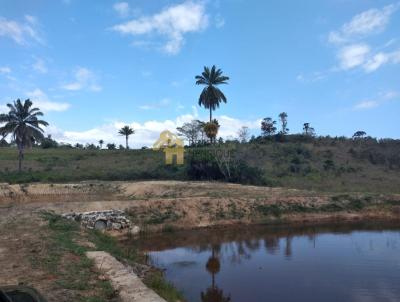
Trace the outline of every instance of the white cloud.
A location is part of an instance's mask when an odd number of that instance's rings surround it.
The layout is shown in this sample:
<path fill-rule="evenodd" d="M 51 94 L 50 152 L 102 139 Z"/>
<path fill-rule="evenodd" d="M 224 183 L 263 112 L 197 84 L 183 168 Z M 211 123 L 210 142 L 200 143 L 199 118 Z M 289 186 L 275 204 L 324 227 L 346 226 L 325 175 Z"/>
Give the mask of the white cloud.
<path fill-rule="evenodd" d="M 116 25 L 112 28 L 113 30 L 121 33 L 135 36 L 155 34 L 165 37 L 166 41 L 162 47 L 165 52 L 171 54 L 177 54 L 180 50 L 185 42 L 184 35 L 191 32 L 197 32 L 205 29 L 208 25 L 208 17 L 205 11 L 205 6 L 204 2 L 185 1 L 184 3 L 168 7 L 155 15 L 142 17 L 128 22 Z"/>
<path fill-rule="evenodd" d="M 367 72 L 371 72 L 376 70 L 377 69 L 382 65 L 388 62 L 388 56 L 384 53 L 378 53 L 371 58 L 364 64 L 364 68 Z"/>
<path fill-rule="evenodd" d="M 353 108 L 355 110 L 366 110 L 375 108 L 380 106 L 387 102 L 395 99 L 399 97 L 400 93 L 396 91 L 388 91 L 380 93 L 374 100 L 364 100 L 356 104 Z"/>
<path fill-rule="evenodd" d="M 307 74 L 301 73 L 296 76 L 296 80 L 300 82 L 309 83 L 316 82 L 322 80 L 327 77 L 327 72 L 323 72 L 318 71 Z"/>
<path fill-rule="evenodd" d="M 5 113 L 7 113 L 9 111 L 7 106 L 5 105 L 0 104 L 0 114 Z"/>
<path fill-rule="evenodd" d="M 36 24 L 37 24 L 37 20 L 32 16 L 25 16 L 25 22 L 19 22 L 12 20 L 7 19 L 3 17 L 0 17 L 0 36 L 7 37 L 11 39 L 15 42 L 21 45 L 25 45 L 32 40 L 36 42 L 42 43 L 43 42 L 38 32 Z"/>
<path fill-rule="evenodd" d="M 123 17 L 127 17 L 128 16 L 130 12 L 130 8 L 128 3 L 126 2 L 118 2 L 113 5 L 113 9 L 119 14 L 119 16 Z"/>
<path fill-rule="evenodd" d="M 37 24 L 37 18 L 31 15 L 25 15 L 24 17 L 27 22 L 33 25 Z"/>
<path fill-rule="evenodd" d="M 389 63 L 396 64 L 400 62 L 400 51 L 390 52 L 383 52 L 382 49 L 389 47 L 395 43 L 396 39 L 391 40 L 381 47 L 379 52 L 369 45 L 360 41 L 365 39 L 368 35 L 383 32 L 389 22 L 392 15 L 400 6 L 400 2 L 386 6 L 381 9 L 373 8 L 354 16 L 349 22 L 344 24 L 340 29 L 329 33 L 328 40 L 339 47 L 337 55 L 339 63 L 339 69 L 344 70 L 352 69 L 358 67 L 362 68 L 365 72 L 370 73 L 377 70 L 382 66 Z"/>
<path fill-rule="evenodd" d="M 44 60 L 40 58 L 36 58 L 36 60 L 32 67 L 35 71 L 44 74 L 48 72 L 48 70 L 46 64 Z"/>
<path fill-rule="evenodd" d="M 219 14 L 217 14 L 215 18 L 215 24 L 216 28 L 222 28 L 225 24 L 225 19 Z"/>
<path fill-rule="evenodd" d="M 11 68 L 10 68 L 6 66 L 0 66 L 0 74 L 7 74 L 11 73 Z"/>
<path fill-rule="evenodd" d="M 331 31 L 328 37 L 328 41 L 335 44 L 340 44 L 346 42 L 350 42 L 354 39 L 367 36 L 369 34 L 382 32 L 386 27 L 390 20 L 391 15 L 400 7 L 398 3 L 383 7 L 382 9 L 378 9 L 374 8 L 363 12 L 353 17 L 350 22 L 346 23 L 337 31 Z"/>
<path fill-rule="evenodd" d="M 56 111 L 58 112 L 67 110 L 70 106 L 70 104 L 66 103 L 53 102 L 49 100 L 48 96 L 41 90 L 37 88 L 37 89 L 34 90 L 26 93 L 27 97 L 29 97 L 33 103 L 33 107 L 38 107 L 42 112 Z"/>
<path fill-rule="evenodd" d="M 372 72 L 376 70 L 382 66 L 389 63 L 394 64 L 399 64 L 400 62 L 400 50 L 393 52 L 380 52 L 371 57 L 363 66 L 364 70 L 369 73 L 370 72 Z"/>
<path fill-rule="evenodd" d="M 155 110 L 160 109 L 169 105 L 170 104 L 170 100 L 168 98 L 164 98 L 159 102 L 155 103 L 145 104 L 139 106 L 139 109 L 146 110 Z"/>
<path fill-rule="evenodd" d="M 355 111 L 356 110 L 360 110 L 371 109 L 379 106 L 379 102 L 378 101 L 364 100 L 366 101 L 362 101 L 354 106 Z"/>
<path fill-rule="evenodd" d="M 75 91 L 86 89 L 92 91 L 97 92 L 102 90 L 102 88 L 97 82 L 97 76 L 92 71 L 87 68 L 83 67 L 78 67 L 74 73 L 74 78 L 76 79 L 72 82 L 64 85 L 61 87 L 66 90 Z"/>
<path fill-rule="evenodd" d="M 118 130 L 125 125 L 135 128 L 135 134 L 130 137 L 130 147 L 139 148 L 143 146 L 151 147 L 154 142 L 158 139 L 160 133 L 166 129 L 176 133 L 176 128 L 182 125 L 183 123 L 192 121 L 194 119 L 199 119 L 196 107 L 193 107 L 193 112 L 178 116 L 173 120 L 163 120 L 165 121 L 152 120 L 141 123 L 133 122 L 124 122 L 118 121 L 102 125 L 98 127 L 83 131 L 64 131 L 54 128 L 49 128 L 47 132 L 59 141 L 72 144 L 79 143 L 85 144 L 90 143 L 97 144 L 100 139 L 104 140 L 106 144 L 113 143 L 124 145 L 125 141 L 124 137 L 118 135 Z M 221 126 L 218 135 L 224 138 L 236 137 L 238 129 L 243 126 L 247 126 L 251 129 L 259 129 L 261 119 L 250 121 L 246 121 L 226 116 L 218 116 L 217 118 Z"/>
<path fill-rule="evenodd" d="M 364 64 L 366 61 L 367 55 L 368 55 L 370 51 L 370 47 L 368 45 L 364 44 L 355 44 L 348 46 L 344 47 L 339 51 L 338 56 L 340 67 L 345 70 L 351 69 Z"/>

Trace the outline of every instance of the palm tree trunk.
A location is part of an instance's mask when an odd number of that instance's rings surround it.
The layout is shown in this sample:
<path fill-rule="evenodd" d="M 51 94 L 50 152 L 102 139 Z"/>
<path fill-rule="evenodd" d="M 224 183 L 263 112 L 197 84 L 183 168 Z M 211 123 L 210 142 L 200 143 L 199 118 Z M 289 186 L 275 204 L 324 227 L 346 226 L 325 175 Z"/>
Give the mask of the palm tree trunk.
<path fill-rule="evenodd" d="M 126 149 L 130 148 L 128 146 L 128 136 L 126 136 Z"/>
<path fill-rule="evenodd" d="M 210 106 L 210 124 L 212 121 L 212 109 Z"/>
<path fill-rule="evenodd" d="M 19 148 L 17 149 L 19 149 L 19 153 L 18 158 L 19 159 L 18 170 L 20 173 L 22 170 L 22 166 L 23 152 L 23 148 L 21 147 Z"/>

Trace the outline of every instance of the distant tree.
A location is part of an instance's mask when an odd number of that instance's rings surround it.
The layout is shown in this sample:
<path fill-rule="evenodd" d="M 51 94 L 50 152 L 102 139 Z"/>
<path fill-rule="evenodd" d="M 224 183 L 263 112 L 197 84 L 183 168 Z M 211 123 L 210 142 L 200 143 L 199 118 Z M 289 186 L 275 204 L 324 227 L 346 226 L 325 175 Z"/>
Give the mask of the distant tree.
<path fill-rule="evenodd" d="M 210 140 L 211 143 L 215 142 L 216 137 L 218 133 L 219 127 L 220 127 L 218 122 L 215 118 L 212 122 L 205 123 L 204 128 L 206 135 Z"/>
<path fill-rule="evenodd" d="M 128 140 L 129 136 L 135 133 L 134 129 L 130 127 L 127 125 L 123 127 L 119 130 L 118 134 L 119 133 L 121 135 L 125 136 L 126 140 L 126 149 L 129 149 Z"/>
<path fill-rule="evenodd" d="M 53 140 L 50 134 L 47 137 L 42 139 L 40 146 L 44 149 L 53 148 L 57 148 L 59 145 L 57 141 Z"/>
<path fill-rule="evenodd" d="M 353 139 L 362 138 L 366 136 L 366 132 L 364 131 L 356 131 L 353 136 Z"/>
<path fill-rule="evenodd" d="M 126 149 L 121 143 L 118 147 L 119 150 L 125 150 Z"/>
<path fill-rule="evenodd" d="M 249 135 L 249 128 L 246 126 L 242 126 L 238 131 L 238 138 L 241 143 L 246 143 L 248 141 Z"/>
<path fill-rule="evenodd" d="M 87 143 L 89 144 L 86 144 L 85 149 L 90 150 L 94 150 L 98 149 L 98 146 L 97 146 L 92 143 L 91 144 Z"/>
<path fill-rule="evenodd" d="M 315 135 L 315 131 L 313 127 L 310 126 L 310 123 L 304 123 L 303 126 L 303 133 L 308 136 L 313 136 Z"/>
<path fill-rule="evenodd" d="M 269 136 L 274 135 L 277 129 L 275 126 L 276 125 L 276 121 L 273 121 L 272 118 L 268 117 L 266 118 L 264 118 L 261 123 L 261 127 L 262 135 L 265 136 Z"/>
<path fill-rule="evenodd" d="M 6 114 L 0 114 L 0 125 L 3 124 L 0 128 L 0 134 L 4 137 L 10 133 L 17 146 L 19 155 L 18 156 L 19 161 L 18 168 L 20 173 L 22 169 L 22 162 L 24 155 L 25 148 L 31 148 L 33 143 L 40 141 L 44 138 L 44 131 L 40 126 L 48 126 L 49 124 L 45 121 L 38 118 L 44 115 L 39 108 L 31 108 L 33 104 L 29 99 L 25 100 L 23 104 L 18 98 L 13 104 L 6 104 L 10 111 Z"/>
<path fill-rule="evenodd" d="M 106 146 L 108 150 L 116 150 L 116 145 L 113 143 L 108 143 Z"/>
<path fill-rule="evenodd" d="M 204 106 L 205 108 L 210 110 L 210 118 L 209 122 L 212 123 L 212 111 L 219 107 L 221 102 L 227 103 L 227 99 L 221 90 L 216 86 L 223 84 L 228 84 L 229 77 L 223 75 L 222 69 L 217 69 L 214 64 L 211 69 L 208 67 L 204 67 L 204 70 L 201 75 L 198 75 L 195 77 L 196 81 L 196 85 L 202 85 L 206 86 L 200 95 L 198 102 L 200 106 Z"/>
<path fill-rule="evenodd" d="M 0 147 L 8 147 L 9 145 L 10 144 L 6 141 L 5 137 L 6 139 L 6 135 L 1 135 L 2 137 L 0 140 Z"/>
<path fill-rule="evenodd" d="M 74 145 L 74 148 L 79 149 L 83 149 L 84 148 L 83 144 L 77 143 Z"/>
<path fill-rule="evenodd" d="M 104 143 L 105 142 L 101 139 L 101 141 L 100 139 L 98 143 L 99 143 L 100 150 L 101 148 L 102 150 L 102 147 Z"/>
<path fill-rule="evenodd" d="M 279 118 L 281 123 L 281 129 L 280 133 L 283 135 L 286 135 L 288 133 L 289 129 L 287 127 L 287 118 L 288 116 L 286 112 L 283 112 L 279 114 Z"/>
<path fill-rule="evenodd" d="M 198 120 L 193 120 L 189 123 L 184 123 L 181 127 L 177 127 L 178 135 L 185 138 L 188 141 L 189 145 L 193 145 L 197 143 L 199 141 L 201 134 L 202 129 L 204 125 L 204 123 Z"/>

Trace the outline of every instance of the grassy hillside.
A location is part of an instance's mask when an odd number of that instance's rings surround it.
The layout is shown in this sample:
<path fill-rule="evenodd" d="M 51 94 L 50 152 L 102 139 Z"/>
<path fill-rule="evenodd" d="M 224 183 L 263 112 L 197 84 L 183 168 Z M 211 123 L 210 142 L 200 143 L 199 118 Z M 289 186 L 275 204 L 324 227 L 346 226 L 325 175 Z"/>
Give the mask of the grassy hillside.
<path fill-rule="evenodd" d="M 394 140 L 377 141 L 372 139 L 367 139 L 354 141 L 340 138 L 320 138 L 309 140 L 288 137 L 285 142 L 265 141 L 259 140 L 244 144 L 235 143 L 218 147 L 223 150 L 229 149 L 234 158 L 241 163 L 235 166 L 241 176 L 232 180 L 237 182 L 329 191 L 351 191 L 400 193 L 400 141 Z M 31 182 L 35 181 L 54 182 L 69 182 L 83 180 L 123 180 L 156 179 L 218 179 L 222 178 L 212 174 L 198 175 L 198 162 L 193 162 L 193 153 L 208 152 L 206 147 L 187 149 L 185 166 L 164 166 L 163 153 L 151 150 L 111 150 L 51 149 L 35 148 L 26 152 L 24 163 L 24 172 L 20 174 L 16 172 L 17 162 L 17 151 L 12 148 L 0 148 L 0 182 Z M 208 164 L 202 170 L 211 171 L 214 167 Z M 194 166 L 197 173 L 187 173 L 193 170 Z"/>

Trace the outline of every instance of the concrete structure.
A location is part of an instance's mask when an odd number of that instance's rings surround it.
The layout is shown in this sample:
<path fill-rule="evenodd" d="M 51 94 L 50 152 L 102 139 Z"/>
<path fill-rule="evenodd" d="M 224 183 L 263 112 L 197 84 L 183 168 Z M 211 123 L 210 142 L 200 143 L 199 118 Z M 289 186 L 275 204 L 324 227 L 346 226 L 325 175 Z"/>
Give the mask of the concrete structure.
<path fill-rule="evenodd" d="M 88 258 L 93 260 L 97 269 L 109 279 L 114 289 L 118 291 L 120 297 L 122 302 L 166 302 L 164 299 L 157 295 L 154 291 L 150 289 L 141 281 L 139 277 L 118 261 L 114 257 L 107 253 L 102 251 L 95 251 L 91 252 L 87 252 L 86 254 Z"/>

